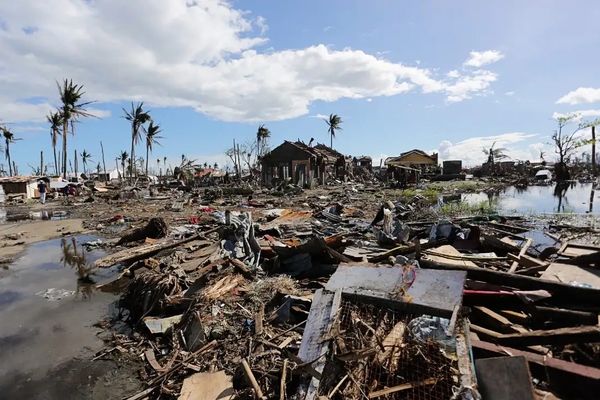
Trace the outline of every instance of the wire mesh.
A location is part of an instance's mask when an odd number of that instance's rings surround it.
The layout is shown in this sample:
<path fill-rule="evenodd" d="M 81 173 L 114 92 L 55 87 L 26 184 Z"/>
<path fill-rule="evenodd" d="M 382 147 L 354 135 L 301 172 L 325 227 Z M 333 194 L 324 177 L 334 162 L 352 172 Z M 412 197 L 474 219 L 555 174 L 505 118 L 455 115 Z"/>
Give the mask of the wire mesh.
<path fill-rule="evenodd" d="M 418 316 L 380 306 L 355 302 L 346 299 L 342 303 L 335 334 L 335 338 L 330 363 L 329 371 L 335 371 L 321 381 L 320 394 L 336 399 L 359 399 L 364 398 L 429 400 L 430 399 L 450 399 L 453 394 L 452 388 L 458 384 L 458 368 L 456 358 L 434 340 L 423 342 L 412 337 L 407 328 L 409 322 Z M 381 392 L 386 389 L 394 389 L 391 393 Z"/>

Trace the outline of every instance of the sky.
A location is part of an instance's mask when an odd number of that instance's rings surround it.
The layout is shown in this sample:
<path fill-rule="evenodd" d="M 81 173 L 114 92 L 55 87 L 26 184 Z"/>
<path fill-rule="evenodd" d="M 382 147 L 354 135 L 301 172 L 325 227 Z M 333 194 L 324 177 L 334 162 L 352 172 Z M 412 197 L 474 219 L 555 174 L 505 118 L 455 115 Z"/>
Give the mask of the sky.
<path fill-rule="evenodd" d="M 75 136 L 68 136 L 69 148 L 91 153 L 93 166 L 101 160 L 100 140 L 104 146 L 107 166 L 113 166 L 119 152 L 130 148 L 130 128 L 121 110 L 141 100 L 162 129 L 161 145 L 155 147 L 150 160 L 167 158 L 175 165 L 183 154 L 202 163 L 228 163 L 224 151 L 235 141 L 243 143 L 253 140 L 260 123 L 269 128 L 271 149 L 287 139 L 330 143 L 324 117 L 332 113 L 342 116 L 342 130 L 334 140 L 334 148 L 347 155 L 371 155 L 376 166 L 382 159 L 414 148 L 438 152 L 441 159 L 462 159 L 466 166 L 484 162 L 483 147 L 505 147 L 512 160 L 538 160 L 542 150 L 548 160 L 556 157 L 549 140 L 556 126 L 555 116 L 578 112 L 580 122 L 600 116 L 600 78 L 598 74 L 600 2 L 594 1 L 449 1 L 335 0 L 324 1 L 118 0 L 0 0 L 0 122 L 10 128 L 20 140 L 11 145 L 11 152 L 22 173 L 31 172 L 30 165 L 39 165 L 40 150 L 51 161 L 52 148 L 46 114 L 59 104 L 56 82 L 67 78 L 85 86 L 85 101 L 95 101 L 88 108 L 97 117 L 83 119 L 75 126 Z M 136 154 L 146 155 L 142 143 Z"/>

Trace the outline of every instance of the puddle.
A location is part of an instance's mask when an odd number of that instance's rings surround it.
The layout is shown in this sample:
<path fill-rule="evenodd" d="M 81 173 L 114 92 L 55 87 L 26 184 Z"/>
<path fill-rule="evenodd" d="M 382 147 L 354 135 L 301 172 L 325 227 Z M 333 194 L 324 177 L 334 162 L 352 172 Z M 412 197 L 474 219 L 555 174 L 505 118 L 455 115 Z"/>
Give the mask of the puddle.
<path fill-rule="evenodd" d="M 593 190 L 592 183 L 584 183 L 572 182 L 564 185 L 536 186 L 531 186 L 524 188 L 509 187 L 499 192 L 487 193 L 483 192 L 477 193 L 463 194 L 461 200 L 475 206 L 483 203 L 494 207 L 503 213 L 510 214 L 533 214 L 556 213 L 583 213 L 600 214 L 600 190 Z"/>
<path fill-rule="evenodd" d="M 117 295 L 96 291 L 94 283 L 106 280 L 115 275 L 117 269 L 93 270 L 89 267 L 94 260 L 104 255 L 102 250 L 85 251 L 80 244 L 97 238 L 91 236 L 80 236 L 42 242 L 30 245 L 22 256 L 9 265 L 8 269 L 0 271 L 0 364 L 0 394 L 13 387 L 15 376 L 26 381 L 44 379 L 52 368 L 62 363 L 69 362 L 78 357 L 89 359 L 91 353 L 101 348 L 103 344 L 97 335 L 103 330 L 92 326 L 114 310 Z M 88 380 L 88 375 L 84 372 L 80 378 Z"/>
<path fill-rule="evenodd" d="M 0 222 L 15 222 L 29 220 L 62 220 L 67 219 L 71 216 L 67 211 L 57 210 L 49 210 L 33 211 L 25 212 L 24 210 L 0 208 Z"/>

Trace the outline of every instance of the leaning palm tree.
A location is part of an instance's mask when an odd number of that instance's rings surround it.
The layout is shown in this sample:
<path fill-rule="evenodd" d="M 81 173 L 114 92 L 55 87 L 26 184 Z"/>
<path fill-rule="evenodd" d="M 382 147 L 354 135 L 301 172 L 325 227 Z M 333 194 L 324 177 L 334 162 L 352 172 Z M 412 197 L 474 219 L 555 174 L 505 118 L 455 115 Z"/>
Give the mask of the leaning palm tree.
<path fill-rule="evenodd" d="M 83 90 L 83 85 L 74 84 L 72 80 L 64 79 L 62 86 L 57 82 L 61 103 L 62 103 L 59 109 L 61 115 L 63 144 L 63 178 L 66 178 L 67 172 L 67 136 L 70 124 L 71 128 L 71 133 L 74 134 L 74 123 L 81 117 L 93 116 L 86 111 L 85 107 L 93 102 L 80 102 L 85 93 Z"/>
<path fill-rule="evenodd" d="M 328 126 L 328 133 L 330 134 L 330 138 L 331 142 L 330 147 L 333 148 L 333 139 L 336 135 L 337 131 L 342 130 L 341 125 L 343 121 L 342 121 L 341 117 L 336 114 L 330 114 L 329 119 L 324 119 L 324 120 Z"/>
<path fill-rule="evenodd" d="M 54 161 L 55 173 L 57 176 L 60 175 L 57 158 L 56 148 L 59 136 L 60 136 L 60 128 L 62 125 L 62 117 L 59 111 L 51 113 L 46 117 L 48 122 L 50 123 L 50 129 L 51 139 L 53 150 Z"/>
<path fill-rule="evenodd" d="M 143 102 L 138 103 L 137 105 L 132 102 L 130 111 L 128 111 L 123 108 L 124 114 L 124 118 L 131 122 L 131 148 L 130 159 L 135 161 L 135 145 L 139 142 L 144 124 L 151 120 L 150 114 L 143 109 Z M 134 168 L 132 164 L 132 168 L 130 172 L 130 180 L 134 179 L 133 178 L 133 170 Z"/>
<path fill-rule="evenodd" d="M 125 174 L 125 166 L 127 161 L 129 157 L 128 153 L 125 151 L 121 151 L 120 156 L 119 154 L 119 159 L 121 163 L 123 173 L 122 178 L 122 180 L 124 180 Z"/>
<path fill-rule="evenodd" d="M 89 153 L 84 149 L 82 153 L 81 154 L 82 162 L 84 169 L 84 173 L 87 177 L 87 163 L 90 159 L 91 161 L 91 154 Z"/>
<path fill-rule="evenodd" d="M 266 147 L 266 143 L 268 138 L 269 138 L 271 133 L 269 129 L 264 126 L 264 124 L 261 124 L 258 128 L 256 135 L 257 145 L 257 157 L 261 157 L 263 152 Z"/>
<path fill-rule="evenodd" d="M 484 148 L 482 149 L 483 153 L 487 155 L 488 160 L 488 164 L 489 164 L 491 168 L 491 172 L 494 173 L 496 161 L 507 158 L 509 157 L 505 154 L 506 150 L 505 148 L 495 148 L 496 142 L 493 142 L 491 147 L 488 149 Z"/>
<path fill-rule="evenodd" d="M 15 142 L 16 138 L 14 137 L 14 133 L 11 131 L 5 126 L 4 126 L 0 128 L 2 131 L 2 136 L 4 137 L 5 143 L 5 157 L 8 163 L 9 167 L 9 175 L 12 176 L 13 174 L 13 165 L 11 159 L 10 148 L 10 144 Z"/>
<path fill-rule="evenodd" d="M 152 120 L 147 128 L 146 135 L 146 157 L 145 172 L 148 177 L 148 166 L 149 154 L 152 150 L 154 145 L 160 145 L 157 139 L 163 138 L 158 134 L 161 132 L 160 127 L 157 123 L 156 126 Z"/>

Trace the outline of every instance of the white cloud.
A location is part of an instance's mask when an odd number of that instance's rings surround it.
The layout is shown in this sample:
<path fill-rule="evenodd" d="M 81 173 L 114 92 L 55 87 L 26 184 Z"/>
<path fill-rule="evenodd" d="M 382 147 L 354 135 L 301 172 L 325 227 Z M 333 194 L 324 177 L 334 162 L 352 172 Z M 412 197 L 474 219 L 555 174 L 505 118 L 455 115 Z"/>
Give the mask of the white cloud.
<path fill-rule="evenodd" d="M 506 96 L 513 96 L 515 95 L 515 91 L 508 91 L 504 93 Z"/>
<path fill-rule="evenodd" d="M 559 99 L 557 100 L 557 104 L 569 104 L 573 105 L 585 103 L 591 103 L 600 102 L 600 88 L 581 87 L 577 89 L 568 93 Z"/>
<path fill-rule="evenodd" d="M 465 61 L 463 65 L 467 67 L 481 68 L 483 66 L 494 63 L 504 58 L 504 55 L 500 51 L 496 50 L 487 50 L 485 51 L 471 51 L 469 58 Z"/>
<path fill-rule="evenodd" d="M 459 77 L 454 83 L 447 85 L 445 89 L 448 94 L 447 99 L 450 102 L 458 102 L 472 98 L 473 95 L 487 95 L 488 89 L 492 82 L 496 81 L 497 77 L 495 73 L 485 70 L 476 70 L 473 74 Z"/>
<path fill-rule="evenodd" d="M 321 44 L 294 50 L 265 49 L 267 25 L 265 19 L 237 9 L 224 0 L 187 1 L 183 0 L 99 0 L 83 2 L 71 0 L 23 1 L 0 3 L 1 22 L 4 29 L 0 29 L 0 64 L 4 101 L 0 101 L 0 117 L 31 121 L 43 119 L 50 105 L 57 101 L 55 80 L 67 77 L 85 85 L 86 99 L 104 102 L 143 100 L 153 106 L 188 107 L 218 119 L 229 121 L 264 121 L 294 118 L 308 113 L 310 104 L 316 101 L 332 102 L 343 98 L 358 99 L 397 95 L 411 91 L 443 94 L 453 103 L 488 93 L 490 85 L 497 79 L 495 72 L 477 69 L 456 77 L 439 75 L 432 70 L 388 61 L 355 49 L 333 50 Z M 22 105 L 18 100 L 30 97 L 48 98 L 46 105 Z M 479 66 L 491 63 L 489 53 L 500 53 L 489 51 L 481 53 Z M 26 33 L 24 27 L 34 28 Z"/>
<path fill-rule="evenodd" d="M 557 119 L 561 117 L 566 117 L 572 115 L 576 115 L 573 121 L 580 121 L 585 118 L 591 118 L 600 117 L 600 109 L 589 109 L 585 110 L 582 110 L 571 112 L 566 113 L 554 112 L 552 116 L 553 119 Z"/>
<path fill-rule="evenodd" d="M 480 164 L 487 159 L 483 151 L 484 148 L 489 148 L 495 143 L 495 148 L 506 148 L 506 153 L 512 160 L 522 160 L 533 159 L 540 153 L 534 154 L 533 149 L 523 147 L 523 142 L 536 136 L 535 134 L 531 134 L 520 132 L 512 132 L 492 136 L 476 137 L 466 139 L 456 143 L 446 140 L 442 141 L 438 147 L 437 151 L 441 160 L 457 159 L 462 160 L 465 166 L 472 166 Z"/>
<path fill-rule="evenodd" d="M 308 116 L 311 118 L 322 119 L 329 119 L 329 116 L 324 114 L 317 113 L 317 114 L 312 115 Z"/>

